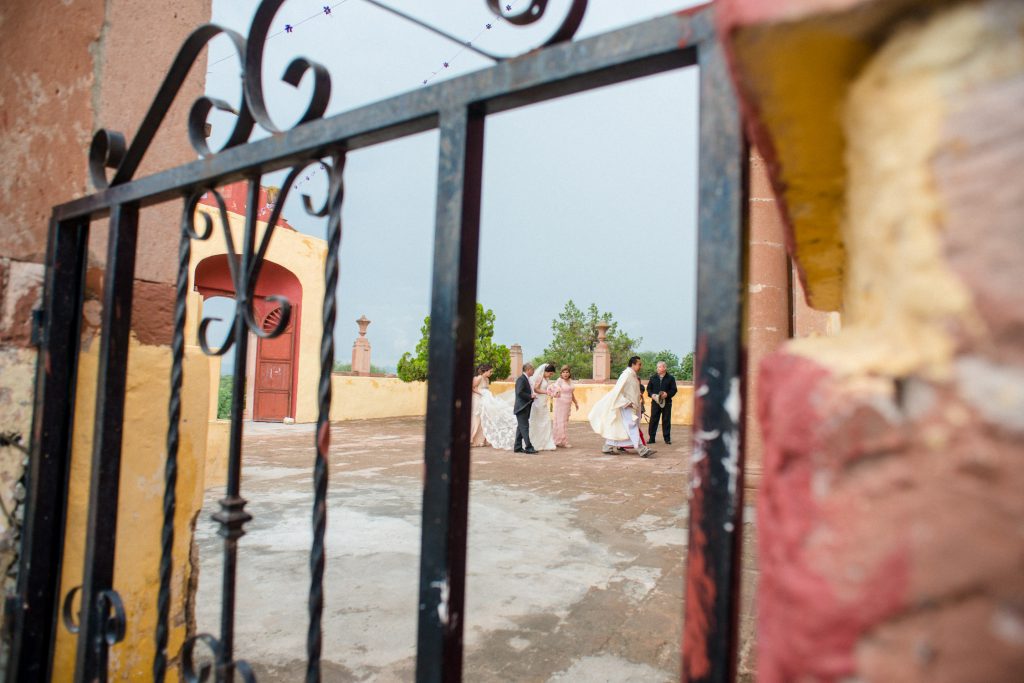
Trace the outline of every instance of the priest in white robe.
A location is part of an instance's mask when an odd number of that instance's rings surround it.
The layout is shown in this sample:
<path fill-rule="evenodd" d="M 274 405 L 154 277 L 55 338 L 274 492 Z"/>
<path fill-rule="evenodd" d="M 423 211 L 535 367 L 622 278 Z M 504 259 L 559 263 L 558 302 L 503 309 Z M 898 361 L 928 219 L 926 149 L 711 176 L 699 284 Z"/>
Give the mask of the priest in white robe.
<path fill-rule="evenodd" d="M 633 356 L 621 374 L 614 388 L 608 394 L 595 404 L 589 414 L 589 420 L 593 430 L 606 440 L 601 452 L 606 454 L 621 453 L 623 448 L 632 447 L 643 457 L 650 457 L 655 451 L 642 443 L 639 426 L 643 396 L 639 376 L 642 366 L 642 360 L 637 356 Z"/>

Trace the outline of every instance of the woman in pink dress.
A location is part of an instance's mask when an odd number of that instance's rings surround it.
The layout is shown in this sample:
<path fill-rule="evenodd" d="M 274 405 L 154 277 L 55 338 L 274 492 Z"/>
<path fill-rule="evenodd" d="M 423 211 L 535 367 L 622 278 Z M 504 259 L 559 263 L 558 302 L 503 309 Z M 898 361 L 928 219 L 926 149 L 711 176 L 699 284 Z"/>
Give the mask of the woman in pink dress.
<path fill-rule="evenodd" d="M 553 432 L 555 443 L 557 447 L 571 448 L 568 438 L 567 430 L 571 407 L 573 405 L 578 412 L 579 408 L 578 402 L 574 395 L 575 385 L 571 378 L 571 368 L 567 365 L 563 365 L 560 372 L 560 376 L 553 386 L 555 399 Z"/>

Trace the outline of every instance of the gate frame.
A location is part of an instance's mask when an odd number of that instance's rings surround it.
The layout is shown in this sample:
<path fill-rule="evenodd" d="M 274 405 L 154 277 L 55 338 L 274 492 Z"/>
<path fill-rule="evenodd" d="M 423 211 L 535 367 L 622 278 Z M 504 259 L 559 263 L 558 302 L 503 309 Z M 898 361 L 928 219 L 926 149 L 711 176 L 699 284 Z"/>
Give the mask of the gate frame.
<path fill-rule="evenodd" d="M 735 679 L 742 517 L 745 246 L 747 149 L 725 57 L 715 35 L 714 7 L 707 5 L 582 40 L 555 44 L 482 70 L 322 119 L 330 88 L 326 70 L 301 58 L 291 63 L 284 80 L 295 85 L 308 70 L 317 84 L 306 117 L 292 130 L 277 131 L 265 111 L 259 73 L 268 25 L 283 0 L 264 0 L 247 40 L 208 23 L 187 39 L 131 146 L 104 130 L 97 133 L 90 156 L 97 193 L 54 207 L 51 221 L 28 485 L 9 680 L 50 680 L 57 628 L 88 235 L 91 220 L 110 216 L 90 490 L 76 681 L 106 680 L 108 650 L 126 618 L 112 584 L 126 371 L 139 209 L 185 195 L 175 324 L 157 652 L 153 676 L 160 681 L 165 670 L 170 549 L 167 514 L 173 519 L 186 274 L 190 240 L 198 237 L 189 210 L 199 193 L 242 179 L 250 183 L 246 235 L 235 260 L 243 285 L 260 264 L 253 211 L 262 174 L 290 167 L 293 174 L 317 160 L 331 157 L 329 202 L 316 215 L 328 215 L 328 251 L 316 452 L 307 680 L 319 680 L 320 632 L 330 391 L 344 153 L 435 128 L 440 130 L 426 430 L 416 678 L 420 681 L 461 681 L 469 470 L 469 436 L 484 132 L 487 115 L 679 68 L 700 67 L 700 108 L 696 386 L 683 654 L 683 680 L 726 681 Z M 200 49 L 221 32 L 227 33 L 244 59 L 246 79 L 239 123 L 227 149 L 175 168 L 135 180 L 131 178 Z M 215 646 L 218 679 L 249 675 L 247 664 L 232 660 L 235 548 L 248 518 L 241 495 L 241 392 L 236 371 L 227 494 L 216 517 L 226 542 L 221 637 L 196 640 Z M 241 286 L 233 335 L 243 378 L 246 353 L 245 290 Z M 198 132 L 215 102 L 201 97 L 190 115 L 190 136 L 198 150 L 206 146 Z M 270 138 L 245 143 L 255 122 L 274 133 Z M 103 166 L 117 168 L 108 188 Z M 279 208 L 268 223 L 271 233 L 279 215 Z M 188 666 L 190 645 L 181 653 Z"/>

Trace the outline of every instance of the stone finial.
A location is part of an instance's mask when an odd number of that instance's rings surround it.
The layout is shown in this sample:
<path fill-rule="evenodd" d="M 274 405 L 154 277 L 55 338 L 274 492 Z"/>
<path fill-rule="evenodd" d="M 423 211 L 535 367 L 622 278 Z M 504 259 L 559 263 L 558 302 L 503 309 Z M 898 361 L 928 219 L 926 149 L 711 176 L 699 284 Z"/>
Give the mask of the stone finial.
<path fill-rule="evenodd" d="M 359 333 L 353 344 L 352 357 L 352 372 L 362 375 L 369 374 L 371 370 L 371 346 L 366 336 L 366 331 L 371 321 L 363 315 L 356 322 L 359 328 Z"/>
<path fill-rule="evenodd" d="M 516 378 L 523 373 L 523 354 L 521 346 L 518 344 L 513 344 L 510 348 L 510 362 L 511 378 Z"/>
<path fill-rule="evenodd" d="M 610 379 L 611 371 L 611 357 L 610 350 L 606 341 L 607 331 L 610 327 L 608 323 L 602 320 L 596 324 L 598 335 L 598 342 L 595 347 L 593 354 L 593 379 L 596 381 L 606 381 Z"/>

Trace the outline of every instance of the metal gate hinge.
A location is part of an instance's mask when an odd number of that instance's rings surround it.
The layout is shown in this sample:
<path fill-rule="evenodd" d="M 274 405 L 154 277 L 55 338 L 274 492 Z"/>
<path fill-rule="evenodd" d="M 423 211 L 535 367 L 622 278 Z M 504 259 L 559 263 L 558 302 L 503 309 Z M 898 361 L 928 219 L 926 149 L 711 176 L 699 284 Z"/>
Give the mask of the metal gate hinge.
<path fill-rule="evenodd" d="M 31 344 L 39 348 L 43 348 L 46 344 L 46 328 L 45 323 L 46 319 L 45 310 L 40 308 L 32 310 L 31 339 Z"/>

